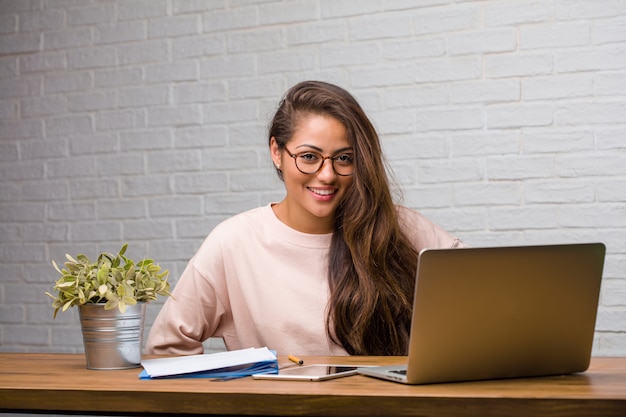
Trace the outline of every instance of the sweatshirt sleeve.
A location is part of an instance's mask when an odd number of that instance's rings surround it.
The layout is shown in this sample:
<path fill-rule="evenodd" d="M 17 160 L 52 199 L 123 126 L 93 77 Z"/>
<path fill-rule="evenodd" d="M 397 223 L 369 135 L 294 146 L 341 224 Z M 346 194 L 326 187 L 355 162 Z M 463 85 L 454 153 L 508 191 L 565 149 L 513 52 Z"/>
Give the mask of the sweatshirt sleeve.
<path fill-rule="evenodd" d="M 179 355 L 200 354 L 204 352 L 203 342 L 210 337 L 215 335 L 220 325 L 221 320 L 225 313 L 225 309 L 210 279 L 196 267 L 197 257 L 211 255 L 206 249 L 201 248 L 197 254 L 191 259 L 172 292 L 172 296 L 167 299 L 152 325 L 144 351 L 148 354 L 162 354 Z M 213 265 L 219 270 L 221 263 L 218 259 L 214 259 Z M 218 276 L 220 271 L 215 271 Z"/>

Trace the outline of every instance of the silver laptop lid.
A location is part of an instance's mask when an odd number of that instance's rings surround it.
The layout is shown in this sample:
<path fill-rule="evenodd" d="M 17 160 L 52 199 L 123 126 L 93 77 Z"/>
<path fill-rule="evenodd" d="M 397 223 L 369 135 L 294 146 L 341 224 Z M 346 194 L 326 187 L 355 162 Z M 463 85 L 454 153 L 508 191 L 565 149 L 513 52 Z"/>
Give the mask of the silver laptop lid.
<path fill-rule="evenodd" d="M 425 250 L 420 254 L 412 324 L 407 375 L 408 383 L 425 383 L 562 374 L 586 371 L 590 361 L 605 251 L 602 243 L 585 244 Z"/>

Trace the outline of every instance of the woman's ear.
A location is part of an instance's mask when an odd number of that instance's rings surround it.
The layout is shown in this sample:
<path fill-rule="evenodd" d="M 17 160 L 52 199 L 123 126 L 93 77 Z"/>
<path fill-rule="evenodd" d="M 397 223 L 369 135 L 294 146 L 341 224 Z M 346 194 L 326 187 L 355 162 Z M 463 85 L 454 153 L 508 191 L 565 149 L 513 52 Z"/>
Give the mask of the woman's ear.
<path fill-rule="evenodd" d="M 270 142 L 270 152 L 272 160 L 275 166 L 279 169 L 281 168 L 281 152 L 275 139 L 275 137 L 271 137 Z"/>

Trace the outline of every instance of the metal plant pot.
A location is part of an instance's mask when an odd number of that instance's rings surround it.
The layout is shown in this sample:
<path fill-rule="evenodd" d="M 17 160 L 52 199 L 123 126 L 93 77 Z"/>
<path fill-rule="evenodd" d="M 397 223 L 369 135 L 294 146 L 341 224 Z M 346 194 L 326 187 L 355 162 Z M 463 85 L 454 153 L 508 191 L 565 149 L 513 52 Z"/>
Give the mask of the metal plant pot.
<path fill-rule="evenodd" d="M 128 306 L 123 314 L 116 308 L 109 310 L 104 310 L 104 304 L 87 304 L 79 306 L 79 312 L 86 358 L 87 369 L 108 370 L 140 367 L 146 306 L 146 302 Z"/>

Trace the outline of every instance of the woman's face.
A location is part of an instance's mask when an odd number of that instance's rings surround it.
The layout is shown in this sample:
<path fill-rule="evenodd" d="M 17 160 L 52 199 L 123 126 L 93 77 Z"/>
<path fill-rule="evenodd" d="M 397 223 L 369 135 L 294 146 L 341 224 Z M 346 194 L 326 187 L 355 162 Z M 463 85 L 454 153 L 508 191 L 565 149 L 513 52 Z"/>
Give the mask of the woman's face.
<path fill-rule="evenodd" d="M 339 153 L 343 155 L 342 160 L 353 156 L 353 150 L 348 140 L 345 127 L 334 117 L 320 115 L 311 115 L 300 119 L 293 135 L 286 145 L 286 150 L 280 150 L 274 138 L 271 139 L 270 148 L 274 164 L 282 170 L 286 191 L 286 198 L 273 208 L 278 218 L 290 227 L 305 233 L 329 233 L 333 231 L 335 213 L 339 203 L 344 197 L 353 180 L 353 176 L 340 176 L 334 171 L 331 159 L 325 159 L 319 172 L 312 174 L 304 174 L 297 168 L 294 157 L 289 156 L 309 151 L 318 153 L 324 157 L 334 156 Z M 301 168 L 306 168 L 303 163 L 299 162 Z M 336 166 L 341 162 L 337 161 Z"/>

